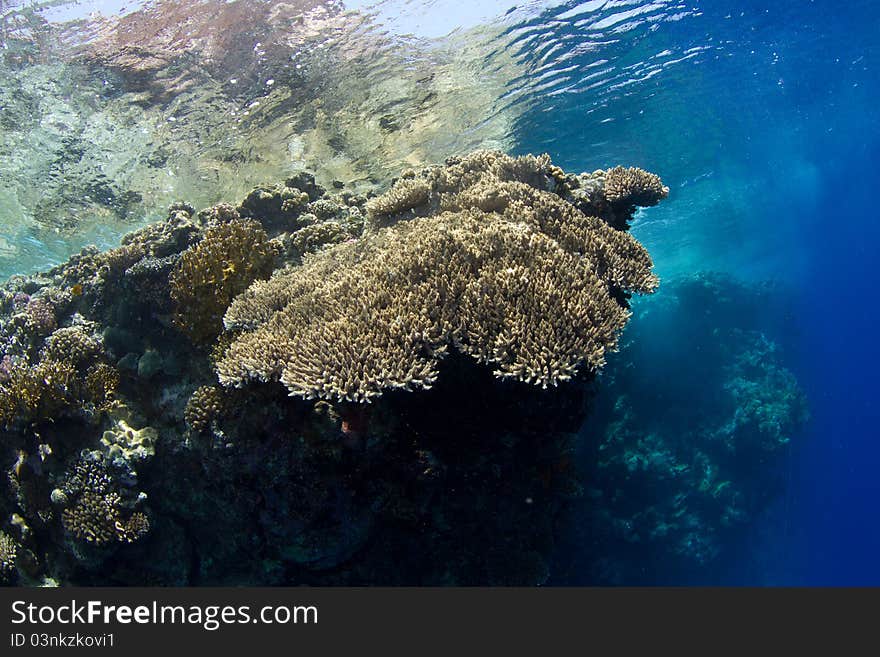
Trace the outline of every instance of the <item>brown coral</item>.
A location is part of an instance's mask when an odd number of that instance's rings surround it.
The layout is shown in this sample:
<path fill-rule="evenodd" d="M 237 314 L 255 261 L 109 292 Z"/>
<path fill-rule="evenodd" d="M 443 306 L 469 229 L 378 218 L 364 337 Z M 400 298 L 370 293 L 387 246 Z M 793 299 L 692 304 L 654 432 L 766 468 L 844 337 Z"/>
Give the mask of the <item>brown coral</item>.
<path fill-rule="evenodd" d="M 515 158 L 483 151 L 423 174 L 433 191 L 428 197 L 394 191 L 401 185 L 411 190 L 413 177 L 405 177 L 390 192 L 391 200 L 372 202 L 370 212 L 399 222 L 352 243 L 336 246 L 306 258 L 304 266 L 281 271 L 268 281 L 255 284 L 231 305 L 225 319 L 226 327 L 249 331 L 236 339 L 216 366 L 222 384 L 239 386 L 250 380 L 281 380 L 295 396 L 365 402 L 390 389 L 430 388 L 438 374 L 438 362 L 451 346 L 493 367 L 495 375 L 546 387 L 570 379 L 584 365 L 593 372 L 603 364 L 605 351 L 612 348 L 630 313 L 616 300 L 617 292 L 651 292 L 657 284 L 647 252 L 633 237 L 585 214 L 543 187 L 553 184 L 543 173 L 550 161 L 542 158 Z M 421 205 L 407 208 L 417 196 Z M 400 218 L 428 215 L 403 222 Z"/>
<path fill-rule="evenodd" d="M 119 375 L 116 369 L 105 363 L 96 363 L 88 367 L 83 374 L 75 368 L 76 363 L 85 368 L 86 361 L 76 358 L 76 351 L 69 351 L 67 360 L 57 360 L 48 356 L 34 366 L 21 365 L 13 370 L 8 381 L 0 385 L 0 426 L 9 425 L 17 420 L 26 421 L 51 419 L 61 414 L 86 408 L 104 411 L 110 407 L 119 383 Z M 98 344 L 79 330 L 75 329 L 63 334 L 50 350 L 54 356 L 64 356 L 58 344 L 68 341 L 69 336 L 81 334 L 90 341 L 87 349 L 98 348 Z M 69 338 L 75 346 L 81 347 L 80 337 Z M 59 329 L 54 336 L 66 329 Z"/>
<path fill-rule="evenodd" d="M 366 207 L 372 227 L 389 225 L 395 221 L 412 217 L 434 214 L 441 209 L 454 209 L 456 195 L 466 191 L 472 192 L 480 188 L 501 183 L 518 182 L 538 190 L 549 190 L 553 185 L 549 155 L 512 157 L 497 151 L 479 150 L 461 158 L 449 158 L 444 167 L 430 167 L 418 173 L 411 171 L 405 172 L 386 193 L 369 201 Z M 460 205 L 475 207 L 480 205 L 466 202 Z M 487 211 L 495 209 L 490 207 L 480 207 Z"/>
<path fill-rule="evenodd" d="M 83 383 L 83 396 L 99 410 L 108 410 L 114 400 L 120 379 L 118 370 L 114 367 L 105 363 L 98 363 L 88 368 L 86 372 Z"/>
<path fill-rule="evenodd" d="M 0 427 L 11 425 L 17 416 L 18 408 L 17 399 L 12 395 L 6 387 L 0 387 Z"/>
<path fill-rule="evenodd" d="M 299 214 L 305 209 L 311 198 L 309 193 L 301 189 L 296 185 L 301 182 L 290 178 L 285 185 L 263 185 L 252 190 L 239 207 L 238 211 L 242 217 L 247 217 L 258 219 L 266 228 L 287 230 L 300 226 Z"/>
<path fill-rule="evenodd" d="M 220 203 L 211 207 L 199 211 L 197 216 L 200 221 L 206 224 L 214 224 L 225 223 L 240 219 L 240 215 L 236 208 L 230 204 L 226 203 Z"/>
<path fill-rule="evenodd" d="M 37 335 L 45 335 L 51 333 L 57 326 L 56 314 L 53 305 L 44 299 L 40 298 L 30 299 L 25 309 L 26 326 Z"/>
<path fill-rule="evenodd" d="M 625 168 L 620 165 L 606 171 L 604 179 L 604 195 L 609 204 L 632 205 L 644 207 L 654 206 L 668 196 L 669 188 L 664 186 L 658 176 L 636 167 Z"/>
<path fill-rule="evenodd" d="M 160 258 L 179 252 L 191 245 L 197 237 L 199 232 L 198 227 L 193 220 L 193 208 L 185 203 L 176 203 L 169 207 L 169 216 L 161 222 L 154 223 L 124 236 L 122 240 L 123 247 L 117 250 L 122 258 L 128 260 L 139 252 L 144 255 Z"/>
<path fill-rule="evenodd" d="M 297 256 L 315 252 L 327 245 L 340 243 L 352 238 L 352 234 L 340 224 L 332 221 L 328 221 L 310 225 L 296 231 L 291 236 L 287 249 L 290 254 Z"/>
<path fill-rule="evenodd" d="M 149 532 L 149 522 L 143 513 L 135 512 L 124 518 L 122 511 L 122 502 L 119 494 L 112 489 L 112 480 L 101 463 L 84 459 L 79 461 L 64 490 L 65 495 L 74 502 L 62 511 L 62 522 L 66 530 L 72 534 L 76 539 L 100 546 L 114 541 L 121 542 L 132 542 Z"/>
<path fill-rule="evenodd" d="M 216 420 L 222 414 L 224 407 L 224 391 L 218 387 L 205 385 L 198 388 L 190 398 L 185 409 L 184 417 L 187 425 L 194 431 L 198 433 L 209 427 L 212 421 Z"/>
<path fill-rule="evenodd" d="M 10 424 L 17 419 L 26 420 L 51 417 L 70 405 L 75 399 L 75 385 L 77 377 L 76 371 L 70 363 L 48 359 L 43 361 L 32 367 L 23 366 L 13 371 L 11 378 L 6 384 L 0 385 L 0 420 L 5 424 Z"/>
<path fill-rule="evenodd" d="M 203 240 L 183 253 L 169 277 L 171 296 L 176 305 L 175 324 L 197 343 L 207 342 L 216 337 L 222 328 L 222 317 L 231 300 L 246 289 L 254 280 L 268 277 L 273 268 L 277 250 L 257 222 L 250 220 L 234 220 L 206 230 Z"/>
<path fill-rule="evenodd" d="M 92 361 L 101 352 L 101 345 L 84 331 L 81 327 L 74 326 L 55 330 L 46 340 L 45 354 L 47 358 L 57 361 L 67 361 L 76 367 L 80 367 Z"/>

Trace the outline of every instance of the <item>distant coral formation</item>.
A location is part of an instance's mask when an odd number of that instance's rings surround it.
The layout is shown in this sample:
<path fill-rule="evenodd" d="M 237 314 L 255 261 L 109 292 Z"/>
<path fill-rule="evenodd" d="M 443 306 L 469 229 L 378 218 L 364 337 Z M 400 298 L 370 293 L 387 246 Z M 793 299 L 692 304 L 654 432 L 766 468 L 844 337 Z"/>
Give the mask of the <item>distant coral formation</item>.
<path fill-rule="evenodd" d="M 787 446 L 808 418 L 807 402 L 792 373 L 783 366 L 777 344 L 768 338 L 777 312 L 768 308 L 769 290 L 741 284 L 728 276 L 710 273 L 669 281 L 662 295 L 644 301 L 644 311 L 628 330 L 629 343 L 611 362 L 605 384 L 596 401 L 596 414 L 588 429 L 595 444 L 585 470 L 593 506 L 584 509 L 580 524 L 590 528 L 581 548 L 595 552 L 593 579 L 610 583 L 639 583 L 688 582 L 729 551 L 734 538 L 763 508 L 763 501 L 782 489 L 784 469 L 780 467 Z M 696 352 L 701 358 L 670 378 L 670 363 L 682 362 Z M 638 566 L 627 557 L 639 553 Z"/>
<path fill-rule="evenodd" d="M 571 379 L 582 366 L 593 372 L 603 365 L 605 350 L 612 349 L 629 315 L 620 294 L 652 292 L 657 284 L 647 252 L 634 238 L 579 210 L 553 192 L 548 157 L 511 157 L 497 152 L 482 151 L 400 179 L 389 192 L 368 202 L 368 215 L 376 229 L 357 243 L 330 248 L 307 259 L 302 267 L 282 271 L 267 283 L 258 283 L 230 306 L 225 319 L 227 328 L 250 330 L 234 341 L 216 367 L 224 385 L 241 385 L 250 380 L 280 380 L 292 393 L 307 398 L 364 402 L 381 395 L 384 390 L 430 388 L 438 376 L 438 361 L 452 348 L 490 365 L 497 376 L 547 387 Z"/>

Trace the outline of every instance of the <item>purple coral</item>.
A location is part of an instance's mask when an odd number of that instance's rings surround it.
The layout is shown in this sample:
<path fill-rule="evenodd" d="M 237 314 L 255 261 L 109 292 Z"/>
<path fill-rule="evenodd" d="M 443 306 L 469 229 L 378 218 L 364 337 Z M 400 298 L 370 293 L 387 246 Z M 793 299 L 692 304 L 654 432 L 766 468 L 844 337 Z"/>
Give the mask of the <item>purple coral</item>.
<path fill-rule="evenodd" d="M 13 369 L 15 364 L 11 356 L 5 354 L 0 362 L 0 383 L 7 383 L 11 378 Z"/>
<path fill-rule="evenodd" d="M 17 311 L 25 308 L 30 300 L 30 296 L 23 292 L 16 292 L 13 297 L 13 308 Z"/>
<path fill-rule="evenodd" d="M 45 300 L 40 298 L 29 300 L 25 309 L 28 327 L 41 335 L 45 335 L 50 333 L 56 328 L 57 324 L 55 310 L 52 304 Z"/>

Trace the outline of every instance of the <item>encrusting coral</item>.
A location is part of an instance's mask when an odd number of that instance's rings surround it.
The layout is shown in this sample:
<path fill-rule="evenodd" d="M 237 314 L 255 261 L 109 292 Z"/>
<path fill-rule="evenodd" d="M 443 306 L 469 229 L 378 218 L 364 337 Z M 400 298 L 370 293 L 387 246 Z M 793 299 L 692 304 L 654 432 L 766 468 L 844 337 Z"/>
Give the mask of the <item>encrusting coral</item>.
<path fill-rule="evenodd" d="M 232 299 L 243 291 L 256 279 L 268 277 L 273 270 L 277 249 L 257 221 L 235 219 L 208 229 L 200 242 L 183 253 L 169 278 L 171 296 L 176 305 L 175 324 L 195 342 L 206 342 L 218 335 L 222 328 L 222 316 Z"/>
<path fill-rule="evenodd" d="M 620 297 L 628 293 L 651 293 L 657 285 L 648 253 L 634 238 L 581 211 L 550 190 L 554 184 L 547 156 L 515 158 L 491 151 L 482 151 L 415 174 L 407 174 L 385 195 L 367 203 L 373 230 L 357 242 L 332 247 L 306 258 L 302 267 L 283 270 L 266 282 L 259 282 L 232 303 L 225 317 L 226 328 L 248 331 L 236 338 L 216 366 L 222 384 L 237 387 L 251 380 L 280 380 L 296 396 L 365 403 L 391 389 L 430 388 L 436 380 L 439 361 L 451 347 L 493 367 L 495 375 L 546 387 L 571 379 L 583 365 L 592 373 L 603 365 L 605 351 L 613 348 L 630 314 Z"/>
<path fill-rule="evenodd" d="M 155 452 L 155 444 L 158 438 L 157 431 L 151 427 L 136 429 L 131 426 L 123 419 L 119 419 L 113 428 L 104 432 L 101 439 L 101 444 L 108 460 L 113 462 L 119 459 L 125 462 L 145 460 L 153 456 Z"/>

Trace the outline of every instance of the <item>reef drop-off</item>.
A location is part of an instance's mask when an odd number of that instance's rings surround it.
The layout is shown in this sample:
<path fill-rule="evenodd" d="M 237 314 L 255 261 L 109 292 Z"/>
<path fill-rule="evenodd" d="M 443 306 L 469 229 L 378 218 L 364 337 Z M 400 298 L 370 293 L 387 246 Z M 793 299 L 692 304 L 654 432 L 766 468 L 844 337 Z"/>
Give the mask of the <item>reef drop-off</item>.
<path fill-rule="evenodd" d="M 564 173 L 545 156 L 510 157 L 499 152 L 479 151 L 420 171 L 405 171 L 384 194 L 326 193 L 309 173 L 255 189 L 238 205 L 221 204 L 198 211 L 185 203 L 173 204 L 166 219 L 128 235 L 111 251 L 86 250 L 44 274 L 12 277 L 0 297 L 0 417 L 8 482 L 1 500 L 0 577 L 15 584 L 537 584 L 547 582 L 558 524 L 584 489 L 571 460 L 592 396 L 592 382 L 630 317 L 629 295 L 652 292 L 658 284 L 648 252 L 626 231 L 636 207 L 655 205 L 669 193 L 653 173 L 619 167 L 577 176 Z"/>

